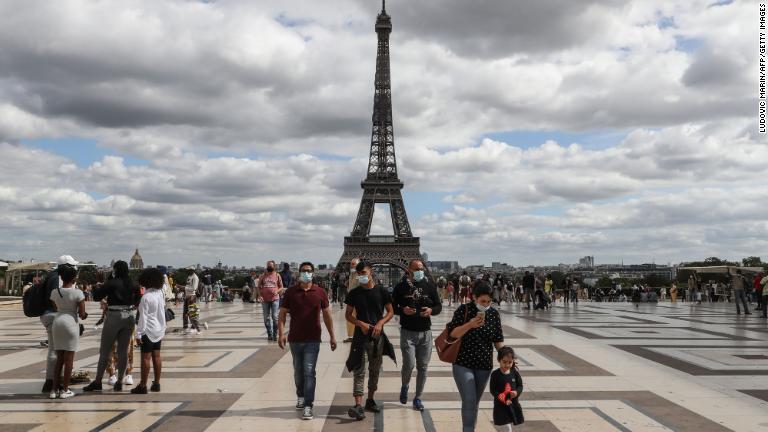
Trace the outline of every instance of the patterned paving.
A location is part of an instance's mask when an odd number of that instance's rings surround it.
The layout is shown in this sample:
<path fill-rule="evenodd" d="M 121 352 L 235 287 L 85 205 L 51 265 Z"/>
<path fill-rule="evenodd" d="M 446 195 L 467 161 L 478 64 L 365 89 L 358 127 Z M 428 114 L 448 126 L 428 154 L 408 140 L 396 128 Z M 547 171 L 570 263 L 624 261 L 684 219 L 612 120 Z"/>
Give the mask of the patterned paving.
<path fill-rule="evenodd" d="M 646 305 L 583 303 L 567 308 L 558 305 L 550 311 L 524 311 L 516 304 L 501 307 L 506 343 L 516 348 L 526 389 L 522 401 L 527 421 L 519 431 L 768 431 L 768 322 L 757 316 L 736 316 L 731 305 Z M 361 422 L 350 421 L 345 412 L 351 403 L 352 376 L 343 367 L 350 346 L 342 343 L 335 353 L 325 344 L 320 352 L 315 421 L 301 421 L 295 405 L 290 354 L 266 340 L 260 306 L 238 303 L 202 305 L 201 316 L 211 327 L 200 336 L 183 336 L 175 331 L 181 320 L 175 320 L 163 345 L 163 393 L 138 396 L 127 393 L 80 394 L 67 401 L 50 401 L 38 392 L 44 375 L 45 349 L 38 344 L 46 336 L 38 320 L 23 317 L 19 305 L 0 305 L 0 431 L 141 431 L 331 431 L 415 431 L 436 432 L 460 430 L 460 404 L 449 366 L 433 357 L 424 401 L 428 409 L 420 414 L 396 402 L 401 381 L 398 366 L 386 359 L 377 395 L 384 411 Z M 95 370 L 99 331 L 87 329 L 76 357 L 76 368 Z M 482 403 L 477 431 L 493 431 L 489 394 Z M 453 309 L 449 308 L 435 320 L 435 335 L 444 327 Z M 336 307 L 334 316 L 339 340 L 343 334 L 343 311 Z M 399 335 L 395 319 L 385 330 L 397 348 Z M 93 318 L 99 313 L 96 303 L 87 307 Z M 134 374 L 138 378 L 138 355 Z"/>

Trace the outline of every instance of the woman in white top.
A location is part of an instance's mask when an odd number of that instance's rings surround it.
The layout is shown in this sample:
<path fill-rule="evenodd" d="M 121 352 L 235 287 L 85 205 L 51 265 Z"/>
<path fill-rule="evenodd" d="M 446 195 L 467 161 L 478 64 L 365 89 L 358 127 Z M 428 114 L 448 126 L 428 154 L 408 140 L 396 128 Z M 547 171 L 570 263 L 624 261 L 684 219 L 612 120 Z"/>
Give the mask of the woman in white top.
<path fill-rule="evenodd" d="M 84 303 L 85 297 L 82 291 L 74 285 L 78 272 L 74 266 L 59 266 L 58 274 L 62 281 L 62 286 L 52 291 L 50 298 L 55 307 L 56 312 L 52 325 L 53 345 L 57 358 L 53 379 L 53 386 L 49 396 L 52 399 L 60 398 L 65 399 L 75 395 L 69 388 L 69 383 L 73 367 L 74 355 L 78 348 L 79 336 L 79 330 L 78 317 L 84 320 L 87 316 Z M 63 382 L 60 382 L 63 371 Z M 61 385 L 62 391 L 58 390 Z"/>
<path fill-rule="evenodd" d="M 136 327 L 136 343 L 141 346 L 141 381 L 138 386 L 131 390 L 131 394 L 147 394 L 147 384 L 151 359 L 154 372 L 154 380 L 149 390 L 156 392 L 160 392 L 160 380 L 162 365 L 160 353 L 162 339 L 166 330 L 165 309 L 165 296 L 162 290 L 164 282 L 163 274 L 159 269 L 150 268 L 143 271 L 139 278 L 139 282 L 146 290 L 140 301 L 138 323 Z"/>

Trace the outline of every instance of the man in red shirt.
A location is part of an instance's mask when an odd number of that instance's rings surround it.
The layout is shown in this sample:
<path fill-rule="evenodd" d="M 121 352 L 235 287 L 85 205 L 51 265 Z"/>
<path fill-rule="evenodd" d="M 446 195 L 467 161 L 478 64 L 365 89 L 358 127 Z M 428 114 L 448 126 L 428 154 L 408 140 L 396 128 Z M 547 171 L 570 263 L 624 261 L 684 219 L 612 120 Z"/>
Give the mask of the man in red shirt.
<path fill-rule="evenodd" d="M 303 419 L 310 421 L 313 417 L 313 404 L 315 395 L 316 377 L 316 365 L 320 347 L 322 331 L 320 321 L 321 314 L 330 336 L 331 349 L 335 350 L 337 346 L 334 331 L 330 307 L 326 292 L 318 286 L 312 283 L 314 268 L 313 263 L 305 262 L 300 265 L 299 284 L 291 287 L 284 294 L 279 313 L 278 326 L 278 343 L 281 349 L 285 348 L 286 342 L 290 343 L 290 348 L 293 359 L 294 374 L 297 396 L 296 409 L 303 409 Z M 291 315 L 290 330 L 286 339 L 285 330 L 286 317 L 289 313 Z"/>
<path fill-rule="evenodd" d="M 757 298 L 757 304 L 758 302 L 757 310 L 761 310 L 767 306 L 763 304 L 762 292 L 763 290 L 761 283 L 760 283 L 763 277 L 763 273 L 759 273 L 753 278 L 753 283 L 755 291 L 755 294 Z"/>

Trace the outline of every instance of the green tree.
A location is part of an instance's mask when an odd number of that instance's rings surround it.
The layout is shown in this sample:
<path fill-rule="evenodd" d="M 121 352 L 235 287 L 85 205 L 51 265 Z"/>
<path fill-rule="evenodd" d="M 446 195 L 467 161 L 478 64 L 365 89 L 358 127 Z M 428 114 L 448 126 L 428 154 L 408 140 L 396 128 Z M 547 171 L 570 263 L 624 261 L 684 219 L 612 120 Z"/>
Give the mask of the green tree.
<path fill-rule="evenodd" d="M 89 284 L 93 285 L 97 283 L 98 277 L 98 269 L 94 266 L 80 266 L 78 273 L 78 280 L 80 284 Z"/>
<path fill-rule="evenodd" d="M 659 287 L 667 285 L 671 281 L 667 277 L 660 275 L 654 274 L 650 274 L 643 278 L 642 282 L 652 287 Z"/>
<path fill-rule="evenodd" d="M 604 277 L 599 278 L 596 283 L 595 286 L 597 288 L 610 288 L 612 285 L 613 281 L 610 277 L 606 276 L 602 276 Z"/>
<path fill-rule="evenodd" d="M 751 256 L 742 259 L 742 265 L 746 267 L 764 267 L 767 263 L 763 263 L 760 257 L 756 256 Z"/>

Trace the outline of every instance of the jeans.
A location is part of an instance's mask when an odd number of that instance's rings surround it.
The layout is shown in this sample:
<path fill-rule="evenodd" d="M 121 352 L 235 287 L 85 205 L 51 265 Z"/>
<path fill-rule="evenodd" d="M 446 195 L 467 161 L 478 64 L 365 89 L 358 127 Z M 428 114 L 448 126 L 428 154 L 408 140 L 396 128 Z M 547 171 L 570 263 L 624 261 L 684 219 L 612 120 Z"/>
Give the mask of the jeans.
<path fill-rule="evenodd" d="M 491 374 L 490 370 L 469 369 L 459 365 L 454 364 L 452 368 L 454 379 L 461 397 L 462 403 L 461 413 L 462 417 L 462 432 L 471 432 L 475 431 L 480 401 L 488 383 Z"/>
<path fill-rule="evenodd" d="M 128 360 L 128 350 L 134 339 L 135 319 L 134 312 L 130 310 L 122 311 L 108 310 L 101 336 L 98 365 L 96 374 L 94 380 L 100 383 L 111 356 L 114 344 L 117 343 L 117 353 L 118 361 L 116 373 L 118 380 L 122 380 L 127 368 Z"/>
<path fill-rule="evenodd" d="M 766 295 L 761 296 L 762 302 L 762 315 L 764 318 L 768 318 L 768 294 Z M 764 293 L 765 291 L 768 288 L 764 288 Z"/>
<path fill-rule="evenodd" d="M 368 393 L 377 391 L 379 377 L 382 366 L 384 344 L 381 337 L 374 339 L 369 339 L 365 341 L 363 360 L 359 368 L 353 371 L 354 378 L 353 391 L 353 396 L 364 396 L 363 388 L 365 376 L 366 364 L 366 356 L 369 364 L 368 369 L 369 374 L 368 381 Z"/>
<path fill-rule="evenodd" d="M 278 322 L 279 300 L 273 301 L 266 301 L 262 303 L 262 309 L 264 317 L 264 322 L 267 332 L 269 338 L 276 338 L 278 331 Z"/>
<path fill-rule="evenodd" d="M 745 314 L 751 313 L 749 311 L 749 310 L 747 302 L 746 295 L 744 290 L 734 290 L 733 292 L 734 296 L 734 300 L 736 304 L 737 313 L 740 313 L 740 307 L 739 302 L 742 302 L 744 308 Z"/>
<path fill-rule="evenodd" d="M 189 300 L 185 296 L 183 306 L 183 329 L 187 329 L 189 325 Z"/>
<path fill-rule="evenodd" d="M 52 325 L 56 313 L 50 312 L 40 316 L 40 321 L 45 327 L 48 339 L 48 351 L 46 359 L 46 380 L 53 380 L 57 360 L 57 356 L 54 347 L 52 331 Z"/>
<path fill-rule="evenodd" d="M 414 399 L 420 399 L 423 393 L 426 381 L 428 366 L 432 352 L 432 334 L 431 330 L 423 331 L 410 331 L 405 329 L 401 329 L 400 342 L 400 347 L 402 352 L 403 362 L 401 373 L 402 381 L 402 386 L 407 387 L 410 382 L 413 369 L 415 364 L 417 370 L 416 389 Z"/>
<path fill-rule="evenodd" d="M 304 398 L 305 406 L 312 406 L 315 398 L 316 378 L 316 367 L 320 346 L 320 342 L 312 342 L 300 343 L 290 342 L 290 348 L 293 360 L 294 376 L 297 397 Z"/>

